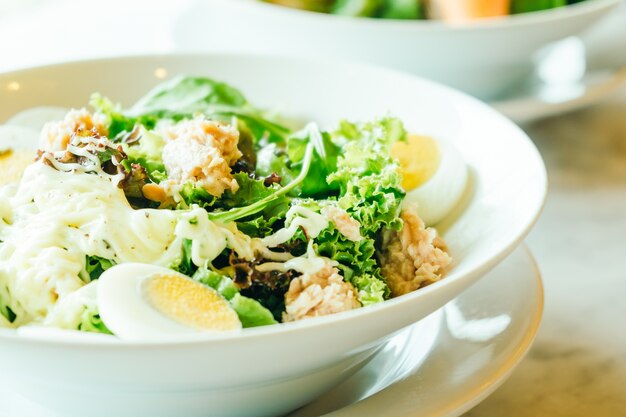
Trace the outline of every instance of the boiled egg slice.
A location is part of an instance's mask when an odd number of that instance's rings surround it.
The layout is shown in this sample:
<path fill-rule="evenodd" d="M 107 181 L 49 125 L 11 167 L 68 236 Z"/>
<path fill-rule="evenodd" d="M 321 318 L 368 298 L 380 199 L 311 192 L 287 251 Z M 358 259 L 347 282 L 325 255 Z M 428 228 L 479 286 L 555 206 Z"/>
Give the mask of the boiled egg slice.
<path fill-rule="evenodd" d="M 34 161 L 39 141 L 39 135 L 38 131 L 34 129 L 16 126 L 2 125 L 0 128 L 0 174 L 0 186 L 6 184 L 17 182 L 20 178 L 25 168 Z"/>
<path fill-rule="evenodd" d="M 213 289 L 177 272 L 158 266 L 135 263 L 124 263 L 113 267 L 104 272 L 99 279 L 97 294 L 97 301 L 100 316 L 106 326 L 119 338 L 129 340 L 140 340 L 156 339 L 202 332 L 221 332 L 241 329 L 242 325 L 237 314 L 226 300 Z"/>
<path fill-rule="evenodd" d="M 433 225 L 439 222 L 451 212 L 460 200 L 466 188 L 468 180 L 468 172 L 466 163 L 457 149 L 451 144 L 444 141 L 437 141 L 430 137 L 410 134 L 405 142 L 396 142 L 392 149 L 392 155 L 399 161 L 403 187 L 407 193 L 406 201 L 417 203 L 418 213 L 427 225 Z"/>

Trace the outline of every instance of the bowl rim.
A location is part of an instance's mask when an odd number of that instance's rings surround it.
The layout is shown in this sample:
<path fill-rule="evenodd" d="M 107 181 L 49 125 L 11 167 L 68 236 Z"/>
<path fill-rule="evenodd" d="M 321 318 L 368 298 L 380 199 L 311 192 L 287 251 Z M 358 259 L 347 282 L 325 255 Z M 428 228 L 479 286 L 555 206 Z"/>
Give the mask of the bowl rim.
<path fill-rule="evenodd" d="M 476 279 L 485 274 L 508 256 L 520 244 L 539 218 L 544 208 L 548 187 L 547 170 L 538 149 L 523 130 L 499 112 L 480 100 L 453 88 L 410 73 L 381 66 L 340 59 L 332 59 L 332 65 L 356 71 L 360 69 L 396 77 L 405 82 L 416 82 L 439 91 L 448 98 L 467 102 L 505 124 L 523 140 L 538 168 L 537 175 L 538 196 L 527 220 L 526 224 L 511 234 L 506 244 L 494 252 L 487 261 L 467 271 L 454 279 L 446 278 L 413 292 L 372 305 L 344 312 L 292 322 L 244 329 L 232 332 L 214 333 L 203 333 L 141 341 L 121 340 L 107 335 L 95 334 L 87 334 L 91 337 L 70 337 L 62 338 L 55 336 L 32 334 L 25 336 L 21 335 L 18 329 L 0 327 L 0 341 L 14 341 L 40 343 L 48 346 L 101 348 L 106 349 L 119 349 L 166 348 L 174 346 L 191 346 L 196 345 L 229 343 L 234 340 L 238 341 L 262 338 L 284 333 L 308 332 L 312 329 L 329 325 L 338 325 L 347 321 L 359 319 L 402 304 L 415 302 L 444 286 Z M 156 61 L 183 59 L 205 59 L 236 58 L 278 60 L 315 65 L 321 62 L 311 57 L 277 55 L 254 53 L 240 53 L 220 52 L 196 53 L 176 52 L 156 54 L 139 54 L 72 60 L 53 64 L 29 67 L 0 73 L 0 82 L 12 77 L 33 72 L 52 70 L 70 66 L 109 64 L 120 64 L 125 61 Z M 68 334 L 79 335 L 75 330 L 50 329 Z"/>
<path fill-rule="evenodd" d="M 334 24 L 342 24 L 359 28 L 380 29 L 412 29 L 417 31 L 436 32 L 454 32 L 487 31 L 511 28 L 524 28 L 535 25 L 555 23 L 563 20 L 574 19 L 587 14 L 606 11 L 620 4 L 622 0 L 587 0 L 573 4 L 550 9 L 505 16 L 482 18 L 467 22 L 447 23 L 440 20 L 400 19 L 387 19 L 336 15 L 292 8 L 274 4 L 259 0 L 213 0 L 243 7 L 248 7 L 269 13 L 283 14 L 285 18 L 295 18 L 315 20 L 319 23 Z"/>

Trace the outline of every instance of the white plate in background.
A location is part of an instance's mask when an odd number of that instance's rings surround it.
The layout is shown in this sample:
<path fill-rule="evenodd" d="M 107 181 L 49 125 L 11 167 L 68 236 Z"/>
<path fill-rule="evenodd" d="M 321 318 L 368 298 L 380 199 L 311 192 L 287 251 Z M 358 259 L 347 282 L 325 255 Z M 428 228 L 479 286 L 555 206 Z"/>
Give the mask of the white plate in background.
<path fill-rule="evenodd" d="M 502 99 L 490 103 L 497 109 L 518 123 L 525 123 L 587 107 L 605 98 L 626 83 L 626 3 L 623 3 L 619 8 L 597 25 L 580 37 L 569 38 L 550 47 L 537 56 L 535 75 L 515 88 L 510 89 Z"/>

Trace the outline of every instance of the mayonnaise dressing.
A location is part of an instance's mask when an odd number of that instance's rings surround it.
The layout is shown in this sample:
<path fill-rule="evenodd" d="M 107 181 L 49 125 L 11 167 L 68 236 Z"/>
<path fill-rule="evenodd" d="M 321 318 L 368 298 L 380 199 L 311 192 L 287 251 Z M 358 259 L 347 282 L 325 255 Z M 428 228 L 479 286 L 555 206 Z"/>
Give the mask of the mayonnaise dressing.
<path fill-rule="evenodd" d="M 309 209 L 302 206 L 295 205 L 290 208 L 286 215 L 286 223 L 287 227 L 280 230 L 273 234 L 262 239 L 263 244 L 269 247 L 275 247 L 290 240 L 300 228 L 304 228 L 307 238 L 314 239 L 325 229 L 329 227 L 329 220 L 324 216 Z"/>
<path fill-rule="evenodd" d="M 85 255 L 96 256 L 112 260 L 117 263 L 138 262 L 169 267 L 180 258 L 183 239 L 192 239 L 192 261 L 199 266 L 211 261 L 227 247 L 234 249 L 240 256 L 251 260 L 254 256 L 254 245 L 249 237 L 237 231 L 235 224 L 223 226 L 210 221 L 205 210 L 198 208 L 188 211 L 155 210 L 151 209 L 134 210 L 128 203 L 122 191 L 111 180 L 111 176 L 74 172 L 61 172 L 40 162 L 28 166 L 18 187 L 5 187 L 0 191 L 0 195 L 8 197 L 0 204 L 0 212 L 11 224 L 4 224 L 0 230 L 3 241 L 0 245 L 0 289 L 3 299 L 18 316 L 16 324 L 21 325 L 31 321 L 43 321 L 58 302 L 85 285 Z"/>
<path fill-rule="evenodd" d="M 212 261 L 227 248 L 233 249 L 241 259 L 251 260 L 259 256 L 272 261 L 258 267 L 263 270 L 292 270 L 313 275 L 331 260 L 316 255 L 311 241 L 330 225 L 326 217 L 301 206 L 294 206 L 288 211 L 285 228 L 264 239 L 254 239 L 238 231 L 235 223 L 224 224 L 210 220 L 205 210 L 197 207 L 182 211 L 147 209 L 135 210 L 129 204 L 122 190 L 116 186 L 116 177 L 105 174 L 59 171 L 39 161 L 26 168 L 19 186 L 7 186 L 0 189 L 0 246 L 0 298 L 17 316 L 14 327 L 32 322 L 70 328 L 80 322 L 80 316 L 89 303 L 88 291 L 77 292 L 88 282 L 85 266 L 86 255 L 110 259 L 118 263 L 135 262 L 170 267 L 180 259 L 184 239 L 192 240 L 191 261 L 199 267 Z M 290 240 L 301 227 L 310 240 L 307 255 L 295 258 L 287 253 L 275 252 L 270 249 Z"/>

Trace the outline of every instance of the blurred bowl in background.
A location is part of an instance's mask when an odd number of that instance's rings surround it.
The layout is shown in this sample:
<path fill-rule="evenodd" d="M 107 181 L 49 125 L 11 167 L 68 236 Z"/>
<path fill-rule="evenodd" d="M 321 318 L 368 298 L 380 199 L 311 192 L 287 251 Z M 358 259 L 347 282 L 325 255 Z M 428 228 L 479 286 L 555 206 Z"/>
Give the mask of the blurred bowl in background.
<path fill-rule="evenodd" d="M 566 7 L 499 18 L 483 19 L 468 23 L 454 25 L 432 20 L 393 20 L 338 16 L 292 9 L 255 0 L 198 0 L 180 19 L 173 36 L 177 48 L 184 51 L 223 51 L 316 56 L 321 58 L 334 56 L 388 66 L 418 74 L 460 89 L 483 99 L 494 99 L 533 72 L 533 54 L 547 44 L 578 33 L 609 12 L 621 0 L 589 0 Z"/>

